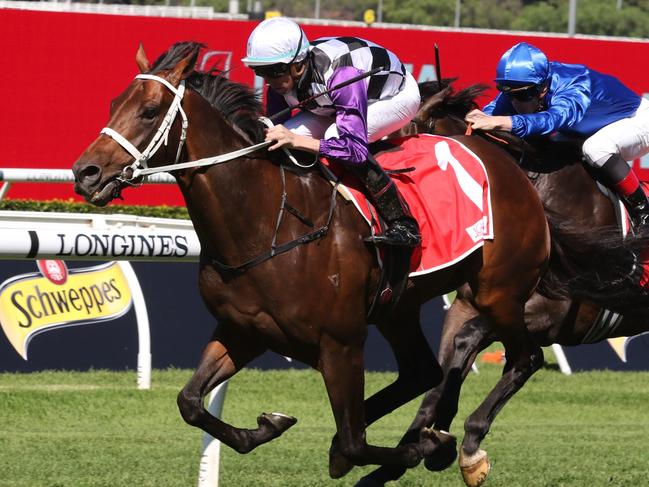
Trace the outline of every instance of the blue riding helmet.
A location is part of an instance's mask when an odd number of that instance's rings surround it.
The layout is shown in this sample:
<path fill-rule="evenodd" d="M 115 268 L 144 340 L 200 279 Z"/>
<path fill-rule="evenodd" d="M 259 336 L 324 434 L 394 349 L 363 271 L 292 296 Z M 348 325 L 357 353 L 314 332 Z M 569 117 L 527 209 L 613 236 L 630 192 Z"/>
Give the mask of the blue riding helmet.
<path fill-rule="evenodd" d="M 536 47 L 524 42 L 515 45 L 505 52 L 498 63 L 495 82 L 499 84 L 503 85 L 540 85 L 546 81 L 549 75 L 549 63 L 545 54 Z"/>

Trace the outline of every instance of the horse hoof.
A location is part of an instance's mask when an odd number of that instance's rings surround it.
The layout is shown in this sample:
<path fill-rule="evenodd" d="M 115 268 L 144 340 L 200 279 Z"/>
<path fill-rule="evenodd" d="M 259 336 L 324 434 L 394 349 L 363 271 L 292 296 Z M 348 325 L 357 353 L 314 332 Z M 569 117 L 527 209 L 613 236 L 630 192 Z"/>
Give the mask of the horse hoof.
<path fill-rule="evenodd" d="M 382 487 L 386 484 L 383 482 L 379 482 L 370 477 L 367 476 L 362 478 L 355 484 L 354 483 L 354 487 Z"/>
<path fill-rule="evenodd" d="M 332 479 L 337 479 L 343 477 L 353 469 L 355 465 L 346 458 L 339 449 L 338 442 L 338 436 L 337 434 L 332 438 L 332 442 L 329 451 L 329 474 Z"/>
<path fill-rule="evenodd" d="M 491 467 L 487 454 L 484 450 L 480 449 L 471 455 L 466 455 L 462 449 L 460 453 L 459 463 L 463 479 L 465 483 L 468 487 L 480 487 L 485 481 L 490 471 Z"/>
<path fill-rule="evenodd" d="M 430 428 L 424 428 L 421 435 L 422 439 L 429 439 L 434 445 L 431 451 L 426 453 L 424 460 L 424 464 L 427 469 L 431 471 L 441 471 L 447 469 L 455 460 L 457 456 L 457 446 L 456 437 L 447 432 Z"/>
<path fill-rule="evenodd" d="M 396 481 L 406 473 L 406 468 L 389 468 L 385 466 L 382 466 L 361 478 L 353 487 L 379 487 L 384 486 L 388 482 Z"/>
<path fill-rule="evenodd" d="M 351 471 L 354 467 L 354 464 L 353 464 L 336 449 L 334 452 L 330 450 L 329 459 L 329 474 L 332 479 L 337 479 L 341 478 Z"/>
<path fill-rule="evenodd" d="M 273 413 L 262 413 L 257 419 L 258 426 L 261 428 L 269 428 L 273 433 L 273 438 L 279 437 L 284 432 L 298 422 L 296 418 L 280 413 L 275 412 Z"/>

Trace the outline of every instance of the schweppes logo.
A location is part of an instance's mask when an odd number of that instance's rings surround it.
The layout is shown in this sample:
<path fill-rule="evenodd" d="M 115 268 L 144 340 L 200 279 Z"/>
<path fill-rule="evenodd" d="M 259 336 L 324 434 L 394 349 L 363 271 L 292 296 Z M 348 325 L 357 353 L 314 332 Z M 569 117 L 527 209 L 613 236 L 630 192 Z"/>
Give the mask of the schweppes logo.
<path fill-rule="evenodd" d="M 89 268 L 68 270 L 62 261 L 41 261 L 39 265 L 40 273 L 33 273 L 16 276 L 5 281 L 0 286 L 0 324 L 11 344 L 22 357 L 27 361 L 27 350 L 30 340 L 39 333 L 60 327 L 85 324 L 113 319 L 125 314 L 132 304 L 132 296 L 125 277 L 117 263 L 105 264 Z"/>

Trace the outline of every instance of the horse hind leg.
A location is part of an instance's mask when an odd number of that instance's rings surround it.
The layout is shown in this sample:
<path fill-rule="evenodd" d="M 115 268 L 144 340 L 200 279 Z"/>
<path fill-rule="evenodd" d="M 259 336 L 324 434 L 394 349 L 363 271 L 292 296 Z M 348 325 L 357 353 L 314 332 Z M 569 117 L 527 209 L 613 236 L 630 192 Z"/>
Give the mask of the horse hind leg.
<path fill-rule="evenodd" d="M 250 361 L 265 351 L 265 347 L 256 344 L 248 337 L 236 335 L 225 322 L 221 322 L 212 339 L 205 349 L 199 364 L 193 375 L 177 397 L 177 403 L 182 417 L 188 424 L 198 427 L 223 443 L 240 453 L 248 453 L 256 447 L 278 437 L 297 422 L 295 418 L 278 413 L 265 413 L 257 418 L 258 428 L 254 429 L 236 428 L 211 415 L 205 407 L 205 397 L 218 385 L 231 377 Z"/>
<path fill-rule="evenodd" d="M 445 378 L 439 385 L 426 394 L 414 420 L 401 440 L 399 445 L 415 442 L 421 439 L 425 441 L 432 440 L 433 448 L 426 448 L 424 460 L 426 468 L 432 471 L 440 471 L 449 467 L 457 457 L 456 438 L 448 432 L 457 411 L 461 385 L 469 372 L 478 352 L 490 344 L 494 340 L 485 320 L 480 316 L 474 316 L 477 312 L 465 301 L 457 299 L 447 314 L 440 344 L 439 358 Z M 383 485 L 388 481 L 396 480 L 405 473 L 405 469 L 390 468 L 383 466 L 361 479 L 357 486 L 368 486 Z"/>
<path fill-rule="evenodd" d="M 395 355 L 398 369 L 398 375 L 395 381 L 373 395 L 365 401 L 365 419 L 368 426 L 408 402 L 439 384 L 443 377 L 441 368 L 421 328 L 420 319 L 420 306 L 414 306 L 406 312 L 397 314 L 389 321 L 377 326 L 380 332 L 390 345 Z"/>
<path fill-rule="evenodd" d="M 475 348 L 482 348 L 488 344 L 484 326 L 479 326 L 485 321 L 475 322 L 477 311 L 465 300 L 458 296 L 445 317 L 438 356 L 442 371 L 442 381 L 436 384 L 431 384 L 433 388 L 426 393 L 414 419 L 406 432 L 400 440 L 399 445 L 419 442 L 424 436 L 424 441 L 431 440 L 434 447 L 424 455 L 427 469 L 438 471 L 449 466 L 457 456 L 455 437 L 440 430 L 449 431 L 451 422 L 457 408 L 457 398 L 453 399 L 453 392 L 459 395 L 459 386 L 470 369 L 476 352 L 471 355 L 472 347 L 465 346 L 459 348 L 455 346 L 455 337 L 468 327 L 475 330 L 469 334 L 475 338 Z M 387 482 L 397 480 L 406 472 L 406 468 L 392 468 L 381 466 L 360 480 L 356 486 L 368 486 L 383 485 Z M 460 380 L 459 384 L 454 385 L 454 380 Z M 434 429 L 428 427 L 435 423 Z M 440 422 L 445 426 L 440 426 L 436 421 Z"/>
<path fill-rule="evenodd" d="M 464 322 L 453 320 L 453 308 L 448 313 L 449 321 L 445 321 L 445 326 L 440 346 L 442 366 L 444 371 L 444 382 L 426 395 L 420 408 L 420 412 L 423 416 L 424 427 L 435 432 L 450 432 L 453 420 L 457 413 L 461 388 L 479 352 L 495 341 L 484 317 L 477 315 Z M 446 433 L 451 438 L 446 438 L 446 444 L 442 444 L 439 449 L 426 456 L 425 465 L 428 470 L 435 471 L 441 471 L 449 467 L 457 457 L 455 437 Z M 462 304 L 457 302 L 453 305 L 458 306 Z"/>

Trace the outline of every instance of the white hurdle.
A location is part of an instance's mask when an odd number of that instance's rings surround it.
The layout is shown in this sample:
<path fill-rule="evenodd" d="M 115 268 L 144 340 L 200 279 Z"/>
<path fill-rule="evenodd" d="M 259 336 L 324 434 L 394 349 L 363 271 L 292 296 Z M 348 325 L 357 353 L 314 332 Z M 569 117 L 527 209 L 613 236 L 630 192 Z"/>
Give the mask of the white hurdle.
<path fill-rule="evenodd" d="M 96 261 L 118 261 L 131 290 L 138 329 L 138 340 L 137 381 L 139 389 L 149 389 L 151 377 L 151 358 L 149 321 L 143 294 L 138 279 L 129 262 L 133 260 L 146 261 L 197 261 L 200 254 L 200 244 L 190 221 L 120 215 L 45 213 L 22 211 L 0 211 L 0 259 L 15 260 L 34 260 L 47 259 Z"/>
<path fill-rule="evenodd" d="M 0 170 L 0 182 L 4 183 L 0 189 L 0 201 L 4 198 L 13 183 L 73 183 L 75 180 L 71 169 L 35 169 L 13 168 L 4 168 Z M 148 177 L 146 182 L 156 184 L 172 184 L 176 182 L 172 175 L 164 173 L 159 173 Z"/>
<path fill-rule="evenodd" d="M 128 261 L 145 261 L 196 262 L 200 254 L 200 245 L 191 221 L 123 215 L 50 213 L 19 211 L 0 211 L 0 259 L 11 260 L 26 260 L 49 259 L 95 261 L 118 261 L 131 289 L 138 330 L 138 342 L 137 379 L 138 389 L 150 389 L 151 377 L 151 355 L 149 321 L 143 294 L 136 275 Z M 73 183 L 74 177 L 71 170 L 47 169 L 0 169 L 0 201 L 4 198 L 13 183 Z M 209 435 L 204 433 L 199 469 L 198 487 L 218 487 L 220 442 Z M 220 417 L 228 386 L 224 382 L 210 394 L 208 409 L 213 415 Z M 176 182 L 173 177 L 165 173 L 149 176 L 147 183 L 168 184 Z"/>

